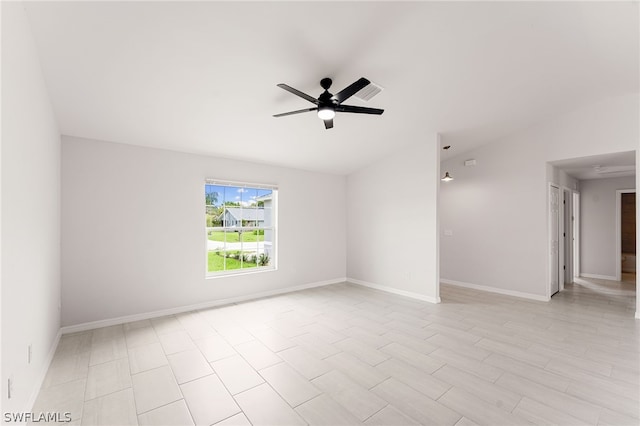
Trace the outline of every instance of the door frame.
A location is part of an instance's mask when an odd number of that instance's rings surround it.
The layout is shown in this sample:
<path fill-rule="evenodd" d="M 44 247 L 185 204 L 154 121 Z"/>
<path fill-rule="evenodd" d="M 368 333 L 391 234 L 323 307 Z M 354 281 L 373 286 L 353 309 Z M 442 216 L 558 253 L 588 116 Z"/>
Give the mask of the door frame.
<path fill-rule="evenodd" d="M 572 194 L 572 202 L 573 234 L 573 279 L 580 277 L 580 216 L 580 192 L 574 191 Z"/>
<path fill-rule="evenodd" d="M 563 193 L 559 185 L 549 182 L 548 182 L 546 199 L 547 198 L 547 239 L 548 260 L 547 262 L 548 266 L 547 299 L 551 299 L 552 294 L 551 290 L 552 280 L 552 250 L 551 245 L 552 237 L 551 233 L 552 231 L 551 208 L 550 198 L 551 188 L 557 189 L 559 194 Z M 561 207 L 559 207 L 558 212 L 558 264 L 558 268 L 560 264 L 560 251 L 562 247 L 559 236 L 562 225 Z M 560 292 L 561 277 L 563 278 L 565 274 L 560 274 L 558 269 L 558 286 Z"/>
<path fill-rule="evenodd" d="M 572 198 L 573 191 L 569 188 L 565 186 L 560 186 L 561 199 L 560 210 L 560 218 L 559 235 L 562 235 L 561 242 L 559 249 L 559 265 L 560 269 L 559 280 L 559 291 L 563 291 L 566 283 L 573 283 L 573 244 L 571 244 L 573 235 L 572 224 L 571 218 L 573 213 L 572 204 Z M 569 281 L 566 280 L 569 276 Z"/>
<path fill-rule="evenodd" d="M 622 249 L 621 232 L 621 209 L 622 193 L 636 193 L 636 189 L 622 189 L 620 190 L 616 190 L 616 232 L 616 252 L 615 256 L 616 262 L 616 274 L 615 276 L 617 281 L 621 281 L 621 253 Z M 637 211 L 636 214 L 637 217 Z"/>

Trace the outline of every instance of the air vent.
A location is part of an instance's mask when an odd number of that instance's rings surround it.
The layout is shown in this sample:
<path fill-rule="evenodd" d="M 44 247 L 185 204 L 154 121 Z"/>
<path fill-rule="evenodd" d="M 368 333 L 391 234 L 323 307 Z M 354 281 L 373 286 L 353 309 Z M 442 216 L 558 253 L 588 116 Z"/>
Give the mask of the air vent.
<path fill-rule="evenodd" d="M 381 92 L 383 88 L 372 82 L 366 86 L 359 91 L 353 96 L 364 101 L 368 101 Z"/>

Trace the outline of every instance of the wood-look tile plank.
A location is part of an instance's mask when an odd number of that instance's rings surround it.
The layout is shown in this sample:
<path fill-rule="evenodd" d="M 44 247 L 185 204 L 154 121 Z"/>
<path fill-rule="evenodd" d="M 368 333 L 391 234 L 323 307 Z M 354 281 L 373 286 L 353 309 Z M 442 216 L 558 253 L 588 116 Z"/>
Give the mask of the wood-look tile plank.
<path fill-rule="evenodd" d="M 142 414 L 138 415 L 138 424 L 141 426 L 165 426 L 174 425 L 187 426 L 194 425 L 194 423 L 188 408 L 184 400 L 177 401 Z"/>
<path fill-rule="evenodd" d="M 421 424 L 454 425 L 462 416 L 457 412 L 437 402 L 407 386 L 393 378 L 391 378 L 371 389 L 372 392 L 410 417 L 416 420 Z"/>
<path fill-rule="evenodd" d="M 267 384 L 265 383 L 234 396 L 235 399 L 251 423 L 255 425 L 304 425 L 308 424 Z"/>
<path fill-rule="evenodd" d="M 260 370 L 259 373 L 272 387 L 290 406 L 295 407 L 317 396 L 322 392 L 308 380 L 298 373 L 286 363 L 282 362 L 280 363 Z"/>
<path fill-rule="evenodd" d="M 82 425 L 111 426 L 115 425 L 128 426 L 137 426 L 138 424 L 136 413 L 136 408 L 132 389 L 129 388 L 85 402 L 83 410 L 82 421 Z"/>
<path fill-rule="evenodd" d="M 520 395 L 484 380 L 474 375 L 458 369 L 452 366 L 446 365 L 433 374 L 433 376 L 445 383 L 464 390 L 493 405 L 504 410 L 511 412 L 521 399 Z"/>
<path fill-rule="evenodd" d="M 329 363 L 316 357 L 312 354 L 308 352 L 303 348 L 299 347 L 289 348 L 278 353 L 278 356 L 284 360 L 300 373 L 302 375 L 308 379 L 312 379 L 325 373 L 330 371 L 331 367 Z"/>
<path fill-rule="evenodd" d="M 349 354 L 342 352 L 326 359 L 328 364 L 335 369 L 340 371 L 348 376 L 357 383 L 364 387 L 365 389 L 369 389 L 387 379 L 389 376 L 385 373 L 363 362 Z"/>
<path fill-rule="evenodd" d="M 423 354 L 398 343 L 392 343 L 381 348 L 380 350 L 393 358 L 401 360 L 427 373 L 432 373 L 444 365 L 444 362 L 430 357 L 430 356 Z"/>
<path fill-rule="evenodd" d="M 555 425 L 579 425 L 583 423 L 583 421 L 566 413 L 524 396 L 513 411 L 513 414 L 517 415 L 536 425 L 552 426 Z"/>
<path fill-rule="evenodd" d="M 529 422 L 522 418 L 502 409 L 487 403 L 478 397 L 459 388 L 453 387 L 437 400 L 439 403 L 460 414 L 479 424 L 492 425 L 503 425 L 508 426 L 529 424 Z"/>
<path fill-rule="evenodd" d="M 428 374 L 423 371 L 404 362 L 394 358 L 377 365 L 375 368 L 387 376 L 392 377 L 431 398 L 435 400 L 445 393 L 452 385 L 442 381 L 432 375 Z"/>
<path fill-rule="evenodd" d="M 466 354 L 461 353 L 444 348 L 440 348 L 429 355 L 431 357 L 438 360 L 444 364 L 448 364 L 472 374 L 474 374 L 485 380 L 493 382 L 499 378 L 504 372 L 504 370 L 471 357 L 466 356 Z"/>
<path fill-rule="evenodd" d="M 236 394 L 256 386 L 264 382 L 263 378 L 239 355 L 234 356 L 211 363 L 211 365 L 226 387 L 232 395 Z"/>
<path fill-rule="evenodd" d="M 338 426 L 358 425 L 363 423 L 327 395 L 321 395 L 299 406 L 295 410 L 309 425 Z"/>
<path fill-rule="evenodd" d="M 85 400 L 88 400 L 128 388 L 132 386 L 129 364 L 127 357 L 89 367 L 85 392 Z"/>
<path fill-rule="evenodd" d="M 313 380 L 312 383 L 318 388 L 330 396 L 349 412 L 361 421 L 365 420 L 386 406 L 387 402 L 383 400 L 368 390 L 363 388 L 343 373 L 334 370 Z"/>
<path fill-rule="evenodd" d="M 482 362 L 509 372 L 515 375 L 520 376 L 562 392 L 565 391 L 571 382 L 569 378 L 546 370 L 521 361 L 516 360 L 510 357 L 493 353 Z"/>
<path fill-rule="evenodd" d="M 209 375 L 181 385 L 180 388 L 192 417 L 197 425 L 210 425 L 225 419 L 240 412 L 238 405 L 216 375 Z"/>
<path fill-rule="evenodd" d="M 591 425 L 597 424 L 600 408 L 583 400 L 534 382 L 524 378 L 513 375 L 510 373 L 506 373 L 495 383 L 519 394 L 562 411 Z"/>
<path fill-rule="evenodd" d="M 364 423 L 370 426 L 419 426 L 420 423 L 410 418 L 394 407 L 388 404 L 387 406 L 366 420 Z"/>

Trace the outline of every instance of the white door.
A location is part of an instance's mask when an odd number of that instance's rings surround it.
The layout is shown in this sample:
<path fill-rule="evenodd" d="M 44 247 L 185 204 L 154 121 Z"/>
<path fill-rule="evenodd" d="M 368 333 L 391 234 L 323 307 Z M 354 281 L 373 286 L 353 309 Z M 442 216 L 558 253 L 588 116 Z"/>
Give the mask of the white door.
<path fill-rule="evenodd" d="M 560 191 L 558 187 L 550 186 L 549 189 L 549 203 L 550 215 L 549 219 L 550 227 L 549 225 L 550 259 L 550 295 L 556 294 L 559 290 L 560 265 L 559 258 L 559 248 L 560 240 L 559 236 L 560 228 Z"/>

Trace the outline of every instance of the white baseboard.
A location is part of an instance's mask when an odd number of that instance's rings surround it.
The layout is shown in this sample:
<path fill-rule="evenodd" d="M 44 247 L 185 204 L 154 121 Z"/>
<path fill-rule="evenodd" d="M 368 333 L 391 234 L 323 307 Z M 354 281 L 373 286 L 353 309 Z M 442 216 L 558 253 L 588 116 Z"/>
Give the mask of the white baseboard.
<path fill-rule="evenodd" d="M 50 348 L 47 356 L 34 385 L 30 396 L 27 402 L 26 407 L 26 412 L 32 412 L 32 410 L 45 378 L 58 346 L 62 333 L 60 328 L 57 333 L 53 343 Z"/>
<path fill-rule="evenodd" d="M 63 327 L 61 329 L 62 334 L 66 334 L 84 331 L 136 321 L 176 314 L 236 303 L 287 293 L 344 282 L 348 280 L 344 277 L 335 279 L 316 282 L 257 293 L 229 298 L 216 300 L 185 306 L 143 313 L 124 316 L 108 319 L 89 322 Z"/>
<path fill-rule="evenodd" d="M 580 273 L 580 277 L 586 278 L 599 279 L 615 281 L 619 281 L 618 280 L 615 276 L 611 276 L 595 274 L 584 273 Z"/>
<path fill-rule="evenodd" d="M 453 280 L 441 278 L 439 282 L 446 284 L 477 290 L 489 292 L 522 298 L 530 299 L 532 300 L 548 302 L 550 299 L 549 297 L 528 293 L 510 290 L 503 289 L 487 286 Z"/>
<path fill-rule="evenodd" d="M 441 300 L 438 296 L 437 298 L 424 295 L 417 293 L 411 292 L 390 287 L 376 284 L 365 281 L 352 278 L 346 278 L 347 282 L 367 287 L 378 290 L 411 298 L 436 304 L 441 302 Z"/>

